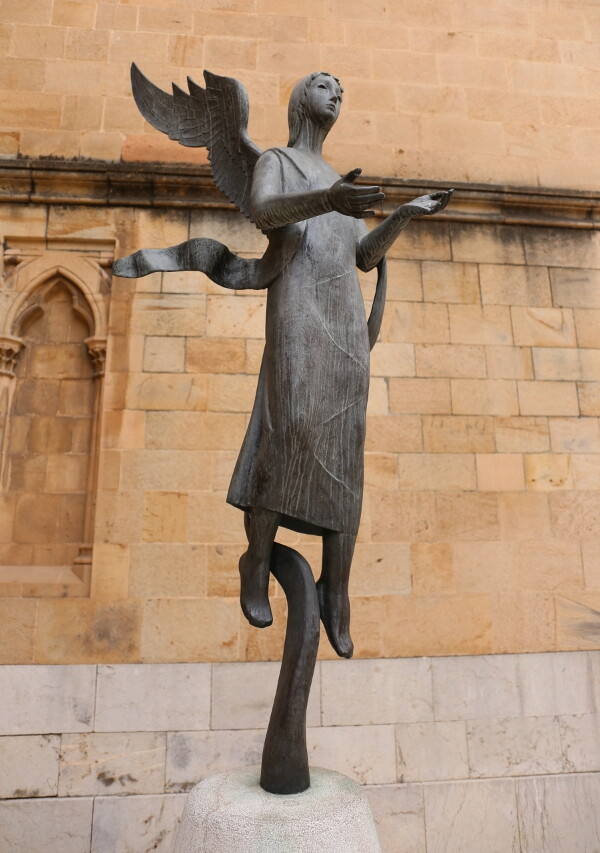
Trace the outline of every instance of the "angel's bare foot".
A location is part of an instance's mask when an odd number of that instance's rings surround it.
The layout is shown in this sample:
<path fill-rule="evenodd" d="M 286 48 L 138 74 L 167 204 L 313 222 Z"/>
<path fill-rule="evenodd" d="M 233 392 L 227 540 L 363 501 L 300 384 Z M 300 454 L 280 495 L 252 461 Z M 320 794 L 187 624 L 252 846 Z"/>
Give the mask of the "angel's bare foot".
<path fill-rule="evenodd" d="M 260 628 L 267 627 L 272 624 L 273 619 L 268 597 L 269 563 L 264 561 L 254 562 L 246 551 L 239 560 L 239 569 L 241 582 L 240 597 L 240 603 L 244 615 L 251 625 Z"/>
<path fill-rule="evenodd" d="M 323 562 L 321 575 L 317 583 L 317 591 L 321 618 L 331 645 L 340 657 L 349 658 L 353 656 L 353 645 L 350 633 L 350 606 L 348 592 L 349 578 L 356 537 L 352 535 L 333 531 L 323 534 Z"/>
<path fill-rule="evenodd" d="M 254 507 L 246 512 L 244 518 L 245 527 L 249 542 L 248 550 L 240 557 L 239 566 L 241 583 L 240 602 L 244 615 L 253 626 L 263 628 L 272 624 L 272 614 L 268 597 L 268 589 L 271 553 L 281 514 L 261 507 Z"/>
<path fill-rule="evenodd" d="M 321 578 L 316 584 L 321 618 L 330 642 L 338 656 L 345 658 L 351 658 L 354 650 L 349 628 L 350 622 L 350 605 L 348 593 L 333 588 Z"/>

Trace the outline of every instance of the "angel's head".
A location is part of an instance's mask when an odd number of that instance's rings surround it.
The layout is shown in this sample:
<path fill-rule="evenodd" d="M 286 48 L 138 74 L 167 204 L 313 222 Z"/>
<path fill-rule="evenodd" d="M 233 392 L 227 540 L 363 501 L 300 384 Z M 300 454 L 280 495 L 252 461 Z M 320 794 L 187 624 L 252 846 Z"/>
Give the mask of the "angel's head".
<path fill-rule="evenodd" d="M 289 136 L 288 146 L 293 147 L 299 136 L 303 125 L 307 121 L 312 121 L 328 132 L 338 118 L 342 99 L 343 89 L 338 78 L 326 72 L 319 71 L 311 74 L 299 81 L 294 88 L 290 98 L 288 110 Z"/>

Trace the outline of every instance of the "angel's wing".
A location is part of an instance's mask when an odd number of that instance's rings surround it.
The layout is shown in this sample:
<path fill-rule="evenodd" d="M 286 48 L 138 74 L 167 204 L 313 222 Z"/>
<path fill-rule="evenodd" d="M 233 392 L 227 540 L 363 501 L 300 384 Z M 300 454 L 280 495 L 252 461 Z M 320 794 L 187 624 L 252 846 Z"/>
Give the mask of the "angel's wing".
<path fill-rule="evenodd" d="M 247 135 L 248 113 L 248 99 L 244 87 L 235 79 L 204 72 L 206 90 L 188 77 L 189 94 L 173 83 L 173 95 L 163 91 L 146 78 L 134 63 L 131 69 L 132 89 L 135 101 L 144 118 L 154 127 L 188 147 L 207 147 L 215 184 L 251 221 L 250 192 L 255 163 L 262 152 Z"/>

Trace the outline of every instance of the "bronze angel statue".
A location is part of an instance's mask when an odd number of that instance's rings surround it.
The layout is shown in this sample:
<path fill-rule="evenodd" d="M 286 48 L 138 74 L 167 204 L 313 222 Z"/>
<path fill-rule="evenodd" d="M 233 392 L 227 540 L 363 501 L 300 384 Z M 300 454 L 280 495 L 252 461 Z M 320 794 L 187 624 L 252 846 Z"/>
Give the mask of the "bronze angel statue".
<path fill-rule="evenodd" d="M 253 410 L 226 500 L 244 511 L 249 547 L 239 561 L 242 611 L 252 625 L 263 628 L 272 622 L 267 579 L 278 526 L 323 537 L 322 570 L 317 585 L 320 616 L 335 651 L 342 657 L 352 657 L 348 581 L 362 505 L 366 409 L 369 384 L 369 355 L 379 333 L 385 300 L 385 253 L 412 218 L 436 213 L 447 205 L 453 190 L 432 193 L 403 205 L 369 232 L 364 221 L 384 197 L 378 186 L 357 186 L 358 168 L 341 177 L 322 158 L 322 144 L 339 116 L 343 93 L 339 80 L 327 72 L 313 72 L 294 87 L 289 104 L 289 144 L 262 152 L 247 136 L 248 99 L 239 81 L 205 72 L 205 89 L 188 79 L 189 93 L 174 85 L 171 96 L 155 86 L 133 65 L 132 74 L 133 93 L 139 109 L 148 122 L 185 146 L 206 146 L 217 187 L 268 237 L 268 248 L 260 260 L 241 259 L 215 240 L 197 238 L 167 249 L 144 249 L 116 262 L 113 270 L 120 276 L 135 277 L 157 271 L 200 270 L 224 288 L 267 288 L 265 347 Z M 367 321 L 356 269 L 366 271 L 378 267 L 377 289 L 370 316 Z"/>

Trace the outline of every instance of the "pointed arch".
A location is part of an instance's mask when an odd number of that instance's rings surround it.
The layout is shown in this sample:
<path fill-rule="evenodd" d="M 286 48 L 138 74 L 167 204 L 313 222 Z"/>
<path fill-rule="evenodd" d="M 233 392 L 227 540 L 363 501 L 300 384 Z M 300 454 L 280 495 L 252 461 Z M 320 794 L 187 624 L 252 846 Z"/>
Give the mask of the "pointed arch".
<path fill-rule="evenodd" d="M 106 297 L 101 290 L 100 270 L 97 264 L 71 252 L 63 251 L 48 251 L 33 259 L 24 261 L 18 265 L 14 273 L 13 297 L 0 327 L 0 335 L 13 335 L 29 303 L 36 301 L 36 291 L 47 289 L 48 283 L 59 278 L 71 284 L 80 294 L 92 318 L 93 326 L 90 330 L 90 337 L 107 337 L 107 310 Z"/>
<path fill-rule="evenodd" d="M 0 320 L 0 344 L 4 342 L 0 429 L 0 448 L 2 452 L 1 481 L 13 527 L 11 548 L 0 546 L 0 578 L 22 583 L 60 585 L 62 595 L 88 595 L 92 557 L 91 542 L 97 481 L 99 420 L 106 349 L 108 294 L 106 275 L 95 258 L 65 250 L 50 250 L 20 259 L 4 280 L 7 309 Z"/>

